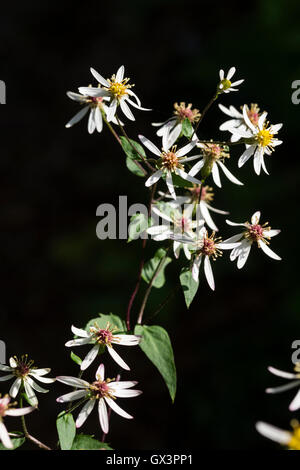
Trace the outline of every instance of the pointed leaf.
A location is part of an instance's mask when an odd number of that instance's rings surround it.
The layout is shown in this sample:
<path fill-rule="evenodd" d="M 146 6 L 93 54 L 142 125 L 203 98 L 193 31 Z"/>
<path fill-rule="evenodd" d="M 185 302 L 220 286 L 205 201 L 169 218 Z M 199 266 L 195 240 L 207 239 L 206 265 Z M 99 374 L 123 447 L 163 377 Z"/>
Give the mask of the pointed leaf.
<path fill-rule="evenodd" d="M 199 286 L 199 281 L 197 282 L 193 279 L 191 270 L 187 268 L 183 268 L 180 274 L 180 281 L 183 291 L 187 308 L 189 308 L 190 304 L 191 304 Z"/>
<path fill-rule="evenodd" d="M 161 248 L 155 253 L 154 257 L 147 262 L 145 264 L 142 271 L 142 277 L 145 282 L 150 283 L 162 259 L 166 254 L 166 249 Z M 164 271 L 167 266 L 173 259 L 169 257 L 167 257 L 162 261 L 162 265 L 158 274 L 153 283 L 153 287 L 160 288 L 165 284 L 165 276 Z"/>
<path fill-rule="evenodd" d="M 126 332 L 127 332 L 126 324 L 125 321 L 118 316 L 112 313 L 108 314 L 105 314 L 99 313 L 99 316 L 89 321 L 85 327 L 85 331 L 89 331 L 90 327 L 95 326 L 96 323 L 100 329 L 104 329 L 106 328 L 108 323 L 109 323 L 111 327 L 115 327 L 115 333 Z"/>
<path fill-rule="evenodd" d="M 64 411 L 59 414 L 57 418 L 56 423 L 59 439 L 60 446 L 61 450 L 70 450 L 72 446 L 73 441 L 76 434 L 76 428 L 75 423 L 73 417 L 71 413 L 66 413 Z"/>
<path fill-rule="evenodd" d="M 166 330 L 160 326 L 152 325 L 154 326 L 136 325 L 134 333 L 138 335 L 142 335 L 142 339 L 139 346 L 150 360 L 157 368 L 161 374 L 168 388 L 172 401 L 174 402 L 176 391 L 176 387 L 177 381 L 173 350 L 169 336 Z"/>

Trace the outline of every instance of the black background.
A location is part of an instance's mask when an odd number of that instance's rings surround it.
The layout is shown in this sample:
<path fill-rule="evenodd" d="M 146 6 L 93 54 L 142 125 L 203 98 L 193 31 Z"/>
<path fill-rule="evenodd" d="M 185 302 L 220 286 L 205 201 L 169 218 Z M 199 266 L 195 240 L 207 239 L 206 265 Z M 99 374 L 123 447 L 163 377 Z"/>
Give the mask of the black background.
<path fill-rule="evenodd" d="M 1 141 L 0 176 L 1 213 L 0 286 L 0 338 L 6 342 L 8 355 L 28 353 L 40 367 L 52 367 L 52 375 L 74 375 L 78 372 L 63 344 L 71 337 L 70 324 L 82 326 L 99 312 L 124 315 L 137 273 L 141 247 L 139 241 L 128 245 L 124 240 L 98 240 L 95 233 L 97 205 L 107 202 L 117 204 L 119 195 L 128 195 L 128 204 L 145 201 L 149 197 L 143 181 L 127 171 L 123 153 L 106 128 L 102 134 L 88 135 L 86 119 L 69 130 L 64 125 L 79 108 L 64 93 L 93 82 L 89 70 L 90 65 L 108 78 L 123 64 L 144 106 L 154 108 L 152 113 L 135 111 L 136 123 L 125 122 L 132 139 L 142 133 L 155 140 L 151 123 L 169 118 L 174 101 L 192 102 L 201 111 L 214 92 L 219 68 L 237 67 L 236 79 L 246 78 L 238 93 L 226 95 L 221 101 L 224 105 L 257 102 L 262 110 L 268 110 L 271 123 L 284 122 L 280 137 L 284 142 L 266 162 L 271 175 L 255 176 L 251 160 L 240 170 L 236 167 L 240 149 L 233 150 L 229 168 L 246 186 L 238 188 L 223 177 L 223 189 L 215 191 L 215 207 L 230 210 L 232 220 L 245 221 L 256 210 L 262 210 L 262 219 L 283 232 L 272 243 L 272 247 L 284 260 L 277 263 L 254 249 L 243 271 L 238 271 L 226 256 L 214 265 L 216 293 L 210 291 L 204 278 L 191 308 L 187 312 L 180 289 L 154 322 L 166 327 L 172 339 L 178 373 L 178 395 L 173 406 L 160 375 L 139 349 L 120 351 L 132 366 L 132 372 L 123 376 L 139 381 L 144 394 L 133 401 L 124 401 L 124 407 L 137 418 L 130 422 L 113 414 L 108 440 L 114 448 L 131 449 L 179 448 L 242 449 L 276 448 L 255 432 L 255 422 L 261 419 L 286 428 L 292 416 L 287 407 L 294 393 L 267 397 L 265 387 L 282 383 L 266 371 L 268 364 L 291 371 L 291 342 L 299 337 L 298 243 L 299 119 L 300 107 L 291 103 L 291 82 L 300 78 L 299 51 L 299 5 L 298 1 L 270 0 L 246 2 L 241 11 L 241 2 L 183 2 L 175 0 L 111 2 L 93 1 L 76 5 L 72 2 L 28 2 L 1 6 L 1 77 L 7 88 L 7 104 L 0 109 Z M 56 443 L 55 417 L 61 409 L 54 399 L 67 390 L 62 384 L 54 384 L 47 396 L 40 396 L 40 411 L 28 418 L 30 431 L 52 446 Z M 218 128 L 225 116 L 215 106 L 203 121 L 199 135 L 204 138 L 224 138 Z M 168 267 L 168 281 L 164 290 L 151 294 L 146 314 L 150 315 L 177 280 L 179 264 Z M 95 411 L 82 430 L 101 436 Z M 217 216 L 216 221 L 224 238 L 236 233 Z M 109 376 L 117 374 L 113 363 L 105 356 Z M 147 252 L 148 259 L 158 246 L 152 241 Z M 140 296 L 134 305 L 133 318 L 137 313 Z M 0 392 L 7 392 L 6 384 L 2 382 Z"/>

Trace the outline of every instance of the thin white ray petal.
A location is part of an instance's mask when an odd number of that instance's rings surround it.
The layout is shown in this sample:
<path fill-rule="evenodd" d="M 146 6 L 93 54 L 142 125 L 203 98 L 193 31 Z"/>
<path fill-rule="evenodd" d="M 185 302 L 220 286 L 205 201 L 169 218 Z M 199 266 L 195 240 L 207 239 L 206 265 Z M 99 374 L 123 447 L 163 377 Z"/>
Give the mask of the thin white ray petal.
<path fill-rule="evenodd" d="M 96 344 L 88 353 L 85 357 L 81 364 L 80 369 L 82 370 L 86 370 L 96 358 L 99 350 L 99 344 Z"/>
<path fill-rule="evenodd" d="M 264 251 L 266 255 L 275 260 L 281 260 L 282 258 L 280 257 L 272 250 L 270 248 L 267 244 L 261 241 L 260 245 L 259 245 L 262 250 Z"/>
<path fill-rule="evenodd" d="M 258 422 L 256 425 L 256 430 L 265 437 L 278 443 L 285 445 L 287 445 L 289 441 L 290 441 L 292 437 L 292 433 L 289 432 L 278 428 L 274 426 L 267 423 L 262 422 Z"/>
<path fill-rule="evenodd" d="M 86 390 L 76 390 L 78 391 L 71 392 L 63 395 L 57 398 L 56 401 L 59 403 L 63 403 L 77 400 L 82 398 L 87 395 L 87 394 Z"/>
<path fill-rule="evenodd" d="M 204 270 L 207 281 L 209 285 L 212 290 L 215 290 L 215 285 L 213 273 L 211 266 L 210 260 L 208 256 L 205 256 L 204 259 Z"/>
<path fill-rule="evenodd" d="M 247 240 L 243 240 L 240 247 L 241 249 L 241 251 L 239 255 L 237 265 L 238 269 L 242 269 L 242 268 L 245 264 L 247 260 L 251 250 L 251 242 L 250 244 Z"/>
<path fill-rule="evenodd" d="M 125 115 L 129 120 L 135 121 L 135 118 L 129 107 L 124 99 L 121 99 L 120 101 L 120 105 L 121 109 Z"/>
<path fill-rule="evenodd" d="M 124 76 L 125 69 L 123 65 L 121 66 L 120 66 L 116 74 L 116 82 L 121 82 L 123 80 Z"/>
<path fill-rule="evenodd" d="M 36 406 L 38 405 L 38 400 L 34 391 L 28 379 L 28 377 L 25 377 L 23 381 L 24 386 L 26 395 L 27 395 L 28 400 L 31 405 Z"/>
<path fill-rule="evenodd" d="M 13 444 L 10 438 L 6 428 L 3 422 L 0 419 L 0 439 L 5 447 L 9 449 L 13 449 Z"/>
<path fill-rule="evenodd" d="M 78 415 L 77 419 L 76 420 L 76 428 L 80 428 L 84 423 L 95 406 L 96 400 L 88 400 L 88 401 L 83 407 Z"/>
<path fill-rule="evenodd" d="M 109 423 L 107 409 L 105 402 L 103 398 L 100 398 L 98 406 L 98 410 L 100 426 L 101 426 L 102 430 L 105 434 L 107 434 L 109 430 Z"/>
<path fill-rule="evenodd" d="M 149 187 L 156 183 L 161 177 L 163 173 L 163 171 L 161 170 L 159 170 L 154 173 L 146 180 L 145 185 L 147 187 Z"/>
<path fill-rule="evenodd" d="M 90 384 L 86 381 L 82 379 L 74 377 L 68 376 L 60 376 L 56 377 L 56 380 L 60 382 L 74 387 L 81 388 L 88 388 Z"/>
<path fill-rule="evenodd" d="M 162 152 L 147 138 L 142 135 L 140 135 L 138 136 L 143 145 L 149 149 L 153 154 L 160 157 Z"/>
<path fill-rule="evenodd" d="M 9 391 L 9 395 L 13 398 L 15 398 L 17 395 L 19 391 L 22 381 L 22 379 L 21 378 L 17 378 L 13 383 Z"/>
<path fill-rule="evenodd" d="M 219 171 L 218 167 L 216 163 L 214 163 L 212 167 L 212 176 L 215 184 L 220 188 L 222 187 L 220 177 Z"/>
<path fill-rule="evenodd" d="M 115 390 L 113 386 L 113 384 L 109 384 L 109 387 L 115 397 L 120 398 L 128 398 L 137 396 L 143 393 L 143 392 L 139 390 L 125 389 L 119 389 Z"/>
<path fill-rule="evenodd" d="M 89 109 L 89 106 L 85 106 L 84 108 L 79 111 L 76 115 L 71 118 L 69 122 L 65 125 L 66 128 L 70 128 L 71 127 L 82 119 L 87 113 Z"/>
<path fill-rule="evenodd" d="M 222 169 L 227 178 L 233 183 L 239 185 L 243 185 L 243 183 L 238 180 L 227 168 L 219 159 L 218 164 Z"/>
<path fill-rule="evenodd" d="M 108 347 L 107 349 L 109 353 L 111 356 L 119 366 L 126 370 L 130 370 L 129 366 L 125 363 L 125 362 L 115 350 L 113 347 Z"/>
<path fill-rule="evenodd" d="M 197 142 L 196 143 L 196 140 L 189 143 L 183 147 L 179 149 L 176 153 L 177 158 L 185 156 L 188 153 L 195 147 Z"/>
<path fill-rule="evenodd" d="M 133 416 L 130 415 L 117 405 L 115 401 L 107 397 L 105 397 L 105 400 L 106 402 L 112 409 L 114 411 L 118 414 L 124 418 L 129 419 L 133 419 Z"/>
<path fill-rule="evenodd" d="M 101 75 L 94 69 L 92 68 L 90 68 L 90 70 L 95 79 L 102 85 L 105 87 L 109 88 L 110 86 L 109 82 Z"/>

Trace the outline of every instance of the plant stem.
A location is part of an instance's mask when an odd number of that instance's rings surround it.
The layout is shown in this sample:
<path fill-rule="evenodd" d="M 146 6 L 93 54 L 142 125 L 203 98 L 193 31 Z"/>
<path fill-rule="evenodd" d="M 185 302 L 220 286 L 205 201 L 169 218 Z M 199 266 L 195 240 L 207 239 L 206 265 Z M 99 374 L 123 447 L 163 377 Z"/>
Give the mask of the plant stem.
<path fill-rule="evenodd" d="M 130 298 L 127 310 L 126 321 L 127 329 L 129 332 L 131 328 L 130 325 L 130 315 L 132 306 L 135 298 L 138 292 L 140 286 L 143 267 L 144 267 L 144 253 L 147 241 L 146 237 L 144 240 L 143 238 L 142 249 L 142 255 L 138 273 L 138 277 L 136 285 L 132 294 Z M 154 197 L 156 189 L 157 183 L 152 186 L 148 210 L 148 215 L 151 216 L 151 211 Z"/>
<path fill-rule="evenodd" d="M 196 125 L 193 133 L 190 139 L 191 140 L 192 140 L 194 135 L 197 131 L 199 126 L 205 115 L 214 102 L 217 98 L 218 97 L 218 93 L 216 93 L 207 104 L 202 112 L 199 120 Z"/>
<path fill-rule="evenodd" d="M 29 434 L 26 424 L 25 417 L 23 414 L 21 417 L 21 421 L 24 434 L 25 438 L 29 440 L 39 447 L 44 450 L 52 450 L 51 448 L 44 444 L 40 441 Z M 23 400 L 21 396 L 20 398 L 20 408 L 24 407 L 23 406 Z"/>
<path fill-rule="evenodd" d="M 144 323 L 145 324 L 146 324 L 156 316 L 171 299 L 175 294 L 176 290 L 177 289 L 172 289 L 168 294 L 166 297 L 160 304 L 153 314 L 150 315 Z"/>
<path fill-rule="evenodd" d="M 107 120 L 105 114 L 106 113 L 102 113 L 103 119 L 108 127 L 110 131 L 115 138 L 118 142 L 122 148 L 123 149 L 122 143 L 120 139 L 120 138 L 111 125 Z M 147 173 L 147 172 L 137 160 L 133 160 L 135 164 L 139 167 L 144 174 L 145 176 Z"/>
<path fill-rule="evenodd" d="M 141 324 L 145 307 L 152 288 L 153 284 L 159 273 L 163 265 L 168 253 L 169 249 L 168 247 L 165 254 L 161 259 L 153 275 L 145 294 L 139 313 L 137 321 L 137 324 Z"/>
<path fill-rule="evenodd" d="M 134 151 L 141 157 L 143 161 L 148 167 L 151 171 L 155 171 L 155 167 L 154 169 L 152 166 L 138 150 L 133 143 L 132 143 L 120 121 L 117 115 L 116 114 L 116 118 L 121 131 L 128 142 Z"/>

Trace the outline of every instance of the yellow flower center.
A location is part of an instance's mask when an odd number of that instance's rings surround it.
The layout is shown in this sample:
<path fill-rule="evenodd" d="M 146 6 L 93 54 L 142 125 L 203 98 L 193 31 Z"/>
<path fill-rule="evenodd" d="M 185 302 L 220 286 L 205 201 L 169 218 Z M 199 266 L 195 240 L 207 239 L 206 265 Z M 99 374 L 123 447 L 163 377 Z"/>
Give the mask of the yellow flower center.
<path fill-rule="evenodd" d="M 258 140 L 258 145 L 263 146 L 261 147 L 266 147 L 270 145 L 272 143 L 273 135 L 268 129 L 261 129 L 256 136 L 257 142 Z"/>
<path fill-rule="evenodd" d="M 221 86 L 222 84 L 222 88 L 220 89 L 225 90 L 226 90 L 230 88 L 231 86 L 231 81 L 227 79 L 223 79 L 220 83 Z"/>
<path fill-rule="evenodd" d="M 290 441 L 289 440 L 288 445 L 289 449 L 294 450 L 300 450 L 300 428 L 299 424 L 296 420 L 292 420 L 292 422 L 291 424 L 294 429 L 293 430 L 293 434 Z"/>
<path fill-rule="evenodd" d="M 119 99 L 128 94 L 127 89 L 131 88 L 135 85 L 129 85 L 128 83 L 130 79 L 129 78 L 125 78 L 120 82 L 116 82 L 116 78 L 114 74 L 109 80 L 108 78 L 109 85 L 110 86 L 106 89 L 113 94 L 116 99 Z"/>
<path fill-rule="evenodd" d="M 183 165 L 181 165 L 179 160 L 176 154 L 176 146 L 173 146 L 171 151 L 167 152 L 162 152 L 161 157 L 161 168 L 169 171 L 174 172 L 176 168 L 183 168 Z"/>

